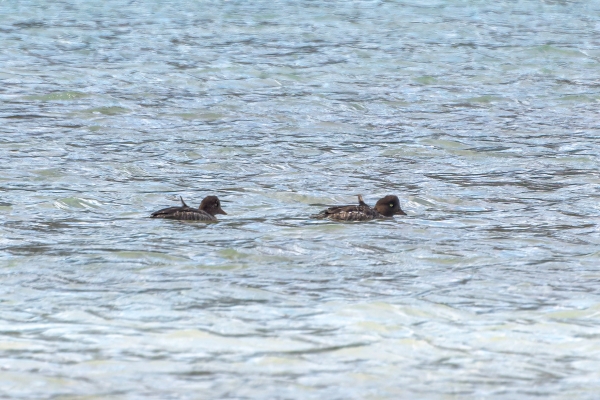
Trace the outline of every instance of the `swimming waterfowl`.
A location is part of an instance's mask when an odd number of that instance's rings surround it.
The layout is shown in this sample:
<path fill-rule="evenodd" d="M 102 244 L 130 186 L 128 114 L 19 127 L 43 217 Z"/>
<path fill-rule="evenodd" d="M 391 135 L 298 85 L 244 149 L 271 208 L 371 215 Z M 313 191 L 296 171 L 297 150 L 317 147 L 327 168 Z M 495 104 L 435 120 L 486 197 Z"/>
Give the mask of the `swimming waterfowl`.
<path fill-rule="evenodd" d="M 180 196 L 182 207 L 171 207 L 159 210 L 150 215 L 151 218 L 160 218 L 195 221 L 207 221 L 205 222 L 217 221 L 216 214 L 222 214 L 226 215 L 227 213 L 221 209 L 220 202 L 217 196 L 208 196 L 204 198 L 198 208 L 189 207 Z"/>
<path fill-rule="evenodd" d="M 310 217 L 320 219 L 330 219 L 340 221 L 366 221 L 376 219 L 380 219 L 393 218 L 393 215 L 407 215 L 400 207 L 400 203 L 398 197 L 394 195 L 389 195 L 379 199 L 373 209 L 365 203 L 361 195 L 358 195 L 359 205 L 352 205 L 331 207 L 316 214 Z"/>

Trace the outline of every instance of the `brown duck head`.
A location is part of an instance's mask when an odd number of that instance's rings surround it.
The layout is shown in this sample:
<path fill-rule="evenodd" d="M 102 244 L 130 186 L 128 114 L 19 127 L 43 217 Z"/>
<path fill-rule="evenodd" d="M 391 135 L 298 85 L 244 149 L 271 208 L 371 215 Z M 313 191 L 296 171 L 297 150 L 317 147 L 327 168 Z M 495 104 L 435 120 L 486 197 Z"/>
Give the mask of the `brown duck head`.
<path fill-rule="evenodd" d="M 376 211 L 383 215 L 387 217 L 391 217 L 394 215 L 407 215 L 400 207 L 400 203 L 398 197 L 394 195 L 387 195 L 379 200 L 374 207 Z"/>
<path fill-rule="evenodd" d="M 199 209 L 204 211 L 208 213 L 213 216 L 216 214 L 222 214 L 227 215 L 227 213 L 221 209 L 221 205 L 220 201 L 217 196 L 206 196 L 202 201 L 199 207 Z"/>

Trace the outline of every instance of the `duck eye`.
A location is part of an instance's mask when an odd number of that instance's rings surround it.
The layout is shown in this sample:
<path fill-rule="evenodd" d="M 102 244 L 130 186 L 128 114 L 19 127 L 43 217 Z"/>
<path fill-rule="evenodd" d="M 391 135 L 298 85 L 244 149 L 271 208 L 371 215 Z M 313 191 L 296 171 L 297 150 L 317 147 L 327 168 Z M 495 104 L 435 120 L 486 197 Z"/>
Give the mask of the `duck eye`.
<path fill-rule="evenodd" d="M 390 207 L 394 207 L 394 204 L 392 203 L 389 204 Z"/>

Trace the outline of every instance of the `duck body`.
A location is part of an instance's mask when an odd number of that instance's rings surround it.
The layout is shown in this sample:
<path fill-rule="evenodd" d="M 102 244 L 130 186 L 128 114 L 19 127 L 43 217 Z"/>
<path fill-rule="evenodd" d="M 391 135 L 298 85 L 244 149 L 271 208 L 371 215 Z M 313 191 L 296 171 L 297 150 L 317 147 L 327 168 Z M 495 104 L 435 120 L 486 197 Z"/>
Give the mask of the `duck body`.
<path fill-rule="evenodd" d="M 219 199 L 215 196 L 206 196 L 198 208 L 189 207 L 180 196 L 182 206 L 178 207 L 171 207 L 162 209 L 155 212 L 150 215 L 151 218 L 159 218 L 192 221 L 215 222 L 217 221 L 216 214 L 222 214 L 226 215 L 226 212 L 221 209 Z"/>
<path fill-rule="evenodd" d="M 313 215 L 312 218 L 321 219 L 329 219 L 339 221 L 368 221 L 376 219 L 388 219 L 393 218 L 393 215 L 406 215 L 400 208 L 398 196 L 389 195 L 379 200 L 373 209 L 365 203 L 361 195 L 358 195 L 359 205 L 352 205 L 331 207 L 322 211 L 318 214 Z"/>

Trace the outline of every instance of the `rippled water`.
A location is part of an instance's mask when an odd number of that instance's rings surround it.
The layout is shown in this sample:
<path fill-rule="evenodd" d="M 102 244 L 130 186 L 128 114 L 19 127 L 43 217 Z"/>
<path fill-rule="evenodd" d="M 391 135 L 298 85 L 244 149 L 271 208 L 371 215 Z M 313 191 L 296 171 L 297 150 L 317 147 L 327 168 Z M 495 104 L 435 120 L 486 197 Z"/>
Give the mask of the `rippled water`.
<path fill-rule="evenodd" d="M 596 398 L 600 389 L 600 268 L 599 199 L 600 3 L 596 1 L 287 1 L 99 2 L 0 1 L 0 387 L 0 393 L 15 398 L 87 396 L 101 398 L 507 398 Z M 389 221 L 340 224 L 308 219 L 327 205 L 353 203 L 360 192 L 371 205 L 382 195 L 397 194 L 408 216 Z M 207 194 L 218 194 L 227 213 L 216 225 L 147 219 L 151 211 L 178 204 L 179 194 L 195 206 Z"/>

